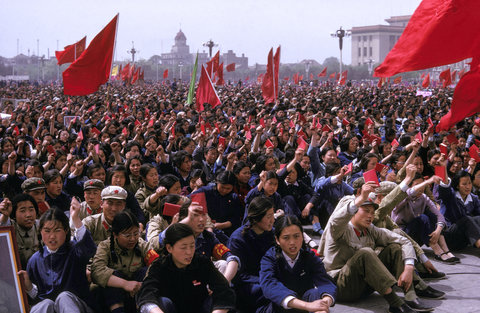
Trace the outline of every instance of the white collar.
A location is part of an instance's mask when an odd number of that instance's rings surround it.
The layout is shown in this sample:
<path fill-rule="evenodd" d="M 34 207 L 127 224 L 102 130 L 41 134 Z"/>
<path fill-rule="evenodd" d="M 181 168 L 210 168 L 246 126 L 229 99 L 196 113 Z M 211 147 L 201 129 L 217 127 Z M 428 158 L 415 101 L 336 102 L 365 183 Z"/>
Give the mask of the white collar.
<path fill-rule="evenodd" d="M 57 252 L 58 250 L 59 249 L 54 250 L 50 250 L 45 244 L 45 247 L 50 255 L 51 254 L 52 254 Z"/>
<path fill-rule="evenodd" d="M 465 202 L 463 199 L 459 192 L 460 191 L 456 191 L 455 196 L 456 194 L 456 197 L 460 199 L 464 205 L 466 205 L 470 202 L 474 202 L 473 201 L 471 194 L 470 194 L 466 197 Z"/>
<path fill-rule="evenodd" d="M 297 253 L 297 255 L 295 259 L 291 259 L 282 249 L 282 253 L 290 267 L 293 268 L 296 263 L 297 262 L 299 258 L 300 253 L 301 252 Z"/>

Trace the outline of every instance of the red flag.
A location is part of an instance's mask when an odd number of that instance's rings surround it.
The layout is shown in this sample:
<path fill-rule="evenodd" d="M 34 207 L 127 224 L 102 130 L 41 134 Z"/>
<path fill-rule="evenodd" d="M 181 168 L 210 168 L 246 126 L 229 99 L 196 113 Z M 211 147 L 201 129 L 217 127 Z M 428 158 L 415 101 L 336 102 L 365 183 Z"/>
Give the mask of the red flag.
<path fill-rule="evenodd" d="M 213 107 L 217 107 L 215 106 L 222 104 L 215 90 L 208 74 L 204 66 L 202 65 L 201 75 L 199 81 L 196 96 L 196 103 L 197 111 L 200 112 L 204 110 L 204 103 L 209 103 Z"/>
<path fill-rule="evenodd" d="M 136 68 L 135 64 L 133 64 L 132 66 L 131 64 L 127 77 L 127 82 L 131 82 L 131 81 L 133 78 Z"/>
<path fill-rule="evenodd" d="M 326 67 L 316 76 L 321 77 L 326 77 L 327 73 L 327 67 Z"/>
<path fill-rule="evenodd" d="M 163 79 L 167 79 L 168 77 L 168 69 L 166 69 L 165 71 L 164 69 L 163 78 Z"/>
<path fill-rule="evenodd" d="M 225 82 L 223 76 L 223 67 L 224 63 L 222 62 L 218 67 L 216 72 L 218 79 L 216 83 L 216 86 L 220 86 L 225 84 Z"/>
<path fill-rule="evenodd" d="M 293 75 L 293 78 L 294 84 L 298 85 L 299 83 L 299 74 L 297 73 Z"/>
<path fill-rule="evenodd" d="M 310 74 L 310 80 L 313 80 L 314 78 L 313 74 Z"/>
<path fill-rule="evenodd" d="M 425 88 L 429 87 L 430 83 L 430 79 L 429 72 L 425 77 L 422 83 L 422 87 Z"/>
<path fill-rule="evenodd" d="M 328 78 L 335 79 L 336 75 L 336 72 L 332 73 L 328 76 L 330 77 Z"/>
<path fill-rule="evenodd" d="M 442 117 L 436 128 L 437 132 L 443 130 L 448 130 L 458 122 L 469 116 L 470 116 L 480 111 L 480 67 L 476 67 L 463 76 L 458 83 L 455 89 L 452 104 L 450 110 L 446 115 Z"/>
<path fill-rule="evenodd" d="M 134 74 L 133 74 L 131 82 L 132 85 L 136 83 L 139 78 L 140 72 L 140 67 L 138 67 Z"/>
<path fill-rule="evenodd" d="M 301 75 L 298 77 L 299 81 L 303 81 L 303 75 Z"/>
<path fill-rule="evenodd" d="M 339 82 L 339 85 L 343 85 L 341 86 L 345 85 L 348 73 L 347 69 L 346 71 L 345 71 L 341 74 L 341 78 Z"/>
<path fill-rule="evenodd" d="M 69 95 L 87 95 L 97 91 L 100 86 L 108 81 L 110 76 L 118 17 L 118 13 L 110 22 L 92 41 L 89 46 L 76 61 L 75 61 L 63 72 L 64 90 L 64 94 Z"/>
<path fill-rule="evenodd" d="M 291 78 L 287 76 L 282 79 L 285 81 L 287 81 Z"/>
<path fill-rule="evenodd" d="M 142 69 L 141 73 L 139 75 L 139 79 L 140 81 L 144 81 L 144 70 Z"/>
<path fill-rule="evenodd" d="M 262 94 L 266 104 L 275 102 L 278 94 L 278 82 L 279 74 L 280 52 L 280 45 L 276 51 L 275 55 L 273 55 L 273 47 L 270 51 L 268 55 L 267 71 L 266 72 L 262 84 Z"/>
<path fill-rule="evenodd" d="M 226 67 L 227 72 L 231 72 L 235 71 L 235 63 L 231 63 L 232 64 L 228 64 Z"/>
<path fill-rule="evenodd" d="M 130 64 L 128 63 L 123 69 L 121 72 L 121 78 L 124 82 L 125 81 L 129 78 L 128 77 L 130 70 Z"/>
<path fill-rule="evenodd" d="M 399 77 L 394 78 L 393 83 L 396 84 L 400 84 L 402 80 L 402 76 L 397 76 Z"/>
<path fill-rule="evenodd" d="M 13 135 L 16 137 L 20 135 L 20 131 L 18 127 L 19 126 L 15 126 L 13 131 Z"/>
<path fill-rule="evenodd" d="M 84 138 L 82 130 L 80 130 L 80 131 L 77 135 L 78 139 L 83 140 Z"/>
<path fill-rule="evenodd" d="M 245 81 L 248 81 L 250 78 L 248 75 L 245 79 Z"/>
<path fill-rule="evenodd" d="M 375 69 L 374 76 L 388 77 L 398 73 L 419 70 L 458 62 L 467 58 L 477 56 L 480 43 L 479 33 L 474 30 L 480 29 L 480 19 L 477 14 L 480 10 L 480 1 L 470 0 L 461 1 L 429 0 L 423 0 L 414 13 L 398 41 L 380 66 Z"/>
<path fill-rule="evenodd" d="M 82 53 L 85 49 L 86 45 L 86 36 L 79 41 L 71 45 L 65 46 L 63 51 L 55 51 L 55 55 L 57 59 L 58 63 L 56 64 L 60 65 L 73 62 L 78 58 L 79 58 Z"/>
<path fill-rule="evenodd" d="M 442 87 L 444 88 L 452 84 L 450 68 L 448 68 L 448 69 L 441 72 L 439 76 L 440 81 L 443 81 Z"/>
<path fill-rule="evenodd" d="M 212 78 L 214 73 L 216 72 L 219 65 L 219 51 L 217 51 L 217 52 L 211 60 L 206 63 L 207 64 L 206 68 L 207 74 L 208 74 L 210 78 Z"/>
<path fill-rule="evenodd" d="M 458 70 L 454 70 L 451 74 L 451 81 L 454 82 L 455 82 Z"/>
<path fill-rule="evenodd" d="M 386 78 L 385 77 L 381 77 L 378 82 L 377 85 L 378 88 L 381 88 L 384 84 L 386 82 Z"/>

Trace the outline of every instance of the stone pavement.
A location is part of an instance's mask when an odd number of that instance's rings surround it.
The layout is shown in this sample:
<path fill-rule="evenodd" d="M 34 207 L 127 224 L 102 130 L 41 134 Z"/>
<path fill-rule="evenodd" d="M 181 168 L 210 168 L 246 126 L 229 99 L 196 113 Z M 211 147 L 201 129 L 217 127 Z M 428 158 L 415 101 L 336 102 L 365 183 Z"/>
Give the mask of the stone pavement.
<path fill-rule="evenodd" d="M 421 299 L 435 308 L 434 312 L 439 313 L 469 313 L 480 312 L 480 249 L 470 247 L 453 254 L 461 259 L 461 263 L 452 265 L 433 260 L 434 255 L 431 249 L 424 246 L 427 255 L 438 270 L 446 273 L 448 278 L 440 280 L 430 280 L 425 282 L 433 287 L 446 293 L 446 298 L 439 300 L 433 300 Z M 383 313 L 388 312 L 388 304 L 378 293 L 374 293 L 365 299 L 355 303 L 338 303 L 331 309 L 330 313 Z M 307 234 L 311 235 L 310 226 L 306 227 Z M 319 236 L 312 236 L 312 239 L 318 242 Z M 403 297 L 403 293 L 397 292 L 399 296 Z"/>

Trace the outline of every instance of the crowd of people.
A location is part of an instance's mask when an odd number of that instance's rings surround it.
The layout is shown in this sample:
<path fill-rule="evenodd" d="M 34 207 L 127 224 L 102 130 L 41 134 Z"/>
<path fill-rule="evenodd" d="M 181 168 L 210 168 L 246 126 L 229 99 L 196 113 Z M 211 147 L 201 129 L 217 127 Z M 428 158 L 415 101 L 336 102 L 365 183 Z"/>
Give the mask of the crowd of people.
<path fill-rule="evenodd" d="M 434 310 L 419 298 L 442 299 L 446 294 L 429 286 L 424 279 L 444 279 L 421 247 L 431 247 L 438 262 L 457 264 L 461 260 L 452 253 L 470 245 L 480 249 L 480 155 L 480 121 L 469 117 L 447 132 L 436 133 L 435 126 L 451 106 L 452 89 L 434 89 L 431 96 L 417 96 L 415 86 L 376 86 L 365 84 L 302 86 L 282 84 L 276 103 L 263 103 L 260 84 L 228 83 L 218 91 L 222 104 L 214 108 L 205 103 L 205 110 L 198 113 L 195 104 L 185 104 L 188 87 L 180 82 L 169 84 L 146 83 L 140 86 L 106 85 L 100 91 L 86 97 L 67 97 L 59 86 L 24 83 L 0 84 L 1 112 L 5 114 L 0 126 L 0 226 L 14 226 L 21 266 L 20 273 L 33 312 L 216 312 L 330 312 L 337 300 L 354 307 L 355 302 L 376 291 L 386 299 L 389 312 L 426 312 Z M 315 243 L 303 230 L 309 224 L 321 240 Z M 399 287 L 406 295 L 402 298 L 395 294 Z M 0 301 L 0 307 L 8 307 L 8 301 Z"/>

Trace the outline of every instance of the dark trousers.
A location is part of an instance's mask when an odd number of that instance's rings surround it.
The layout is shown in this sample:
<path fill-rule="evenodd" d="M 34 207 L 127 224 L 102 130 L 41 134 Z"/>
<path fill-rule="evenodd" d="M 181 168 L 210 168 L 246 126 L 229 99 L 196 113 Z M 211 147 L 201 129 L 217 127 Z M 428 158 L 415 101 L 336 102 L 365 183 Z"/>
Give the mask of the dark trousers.
<path fill-rule="evenodd" d="M 177 309 L 175 305 L 169 298 L 165 297 L 161 297 L 160 299 L 159 297 L 159 306 L 161 310 L 165 313 L 177 313 Z M 204 302 L 202 306 L 202 307 L 197 308 L 195 312 L 202 313 L 208 313 L 212 312 L 213 305 L 213 301 L 211 296 L 209 296 Z"/>
<path fill-rule="evenodd" d="M 474 245 L 476 241 L 480 240 L 480 216 L 465 216 L 457 221 L 449 227 L 444 228 L 443 232 L 446 242 L 450 249 L 454 250 L 458 250 L 464 248 L 468 245 Z"/>
<path fill-rule="evenodd" d="M 428 246 L 430 239 L 429 234 L 435 230 L 436 225 L 436 221 L 433 221 L 428 215 L 422 214 L 415 218 L 409 223 L 407 225 L 404 230 L 405 232 L 421 246 L 424 244 Z"/>
<path fill-rule="evenodd" d="M 276 304 L 272 302 L 270 302 L 270 303 L 257 309 L 256 313 L 297 313 L 306 312 L 301 310 L 293 309 L 284 309 L 283 307 Z M 312 302 L 321 299 L 323 291 L 320 290 L 315 288 L 314 288 L 307 290 L 303 295 L 301 299 L 304 301 L 308 302 Z"/>
<path fill-rule="evenodd" d="M 301 201 L 297 201 L 293 195 L 288 195 L 283 197 L 284 206 L 285 214 L 288 215 L 294 215 L 298 217 L 300 219 L 302 219 L 301 213 L 303 209 L 306 205 L 311 197 L 311 196 L 307 194 L 308 195 L 303 195 L 300 200 Z"/>
<path fill-rule="evenodd" d="M 135 299 L 122 289 L 121 288 L 107 287 L 103 288 L 103 292 L 106 306 L 109 308 L 114 304 L 123 303 L 126 311 L 133 310 L 130 312 L 135 312 Z M 113 275 L 128 280 L 134 280 L 140 282 L 142 282 L 145 277 L 148 267 L 142 267 L 133 274 L 132 278 L 129 278 L 121 272 L 117 271 L 114 272 Z"/>

